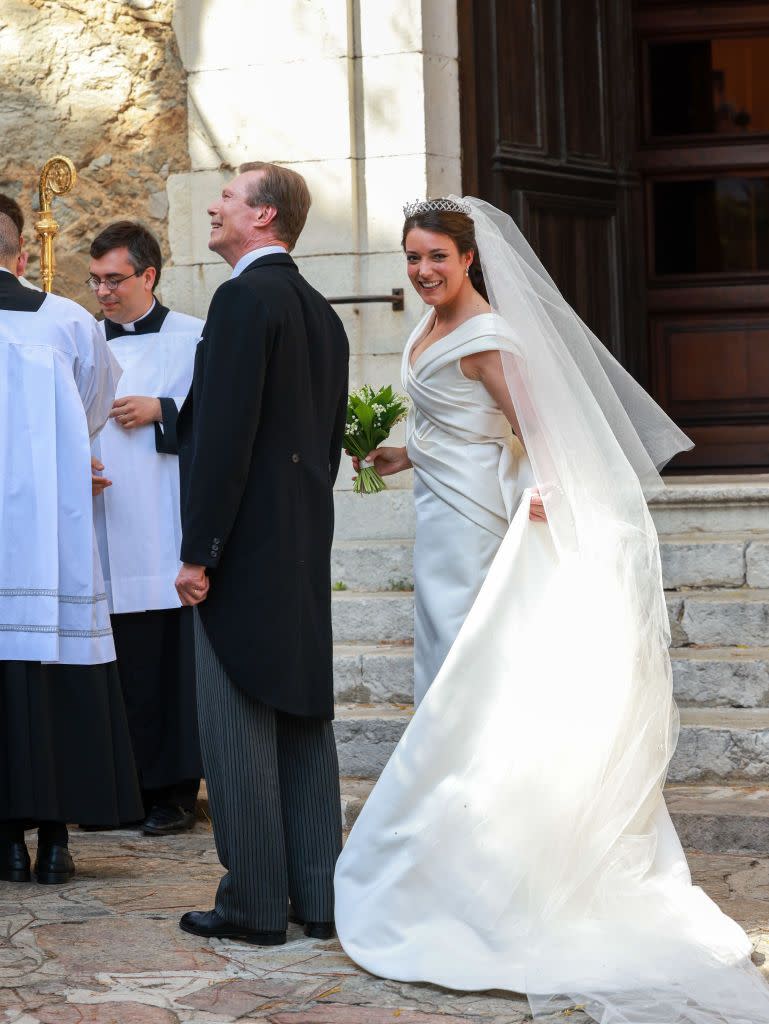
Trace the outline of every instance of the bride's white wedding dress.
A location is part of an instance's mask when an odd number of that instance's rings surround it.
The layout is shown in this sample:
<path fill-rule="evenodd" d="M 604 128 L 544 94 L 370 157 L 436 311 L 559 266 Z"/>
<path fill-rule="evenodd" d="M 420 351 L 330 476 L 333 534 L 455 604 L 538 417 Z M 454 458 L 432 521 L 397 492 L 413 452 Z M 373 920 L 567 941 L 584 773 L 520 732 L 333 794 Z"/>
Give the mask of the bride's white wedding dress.
<path fill-rule="evenodd" d="M 414 702 L 418 706 L 441 666 L 479 591 L 525 489 L 534 483 L 530 463 L 506 418 L 481 382 L 469 379 L 461 372 L 461 358 L 489 349 L 508 350 L 504 321 L 494 314 L 476 315 L 424 350 L 412 363 L 411 353 L 425 333 L 433 314 L 429 312 L 418 324 L 404 348 L 402 382 L 412 401 L 407 428 L 407 450 L 415 472 L 414 496 L 416 509 L 415 547 Z"/>
<path fill-rule="evenodd" d="M 535 1015 L 578 1003 L 600 1024 L 765 1024 L 769 1019 L 769 987 L 750 960 L 751 944 L 745 933 L 693 884 L 661 790 L 678 731 L 667 647 L 669 638 L 657 539 L 641 487 L 660 481 L 655 469 L 688 441 L 609 355 L 566 304 L 510 219 L 486 203 L 469 199 L 490 300 L 503 317 L 492 332 L 507 341 L 503 362 L 529 460 L 544 499 L 548 524 L 529 521 L 527 500 L 521 500 L 459 633 L 353 829 L 336 868 L 336 923 L 341 944 L 352 959 L 376 975 L 404 981 L 427 981 L 462 990 L 499 988 L 526 993 Z M 500 423 L 480 401 L 451 406 L 461 385 L 448 356 L 455 339 L 449 336 L 417 360 L 408 379 L 416 410 L 410 447 L 415 459 L 420 516 L 435 525 L 421 534 L 416 586 L 437 609 L 443 589 L 459 590 L 449 558 L 459 522 L 446 511 L 487 515 L 493 487 L 477 502 L 467 464 L 449 453 L 465 432 L 471 454 L 479 438 L 500 437 Z"/>

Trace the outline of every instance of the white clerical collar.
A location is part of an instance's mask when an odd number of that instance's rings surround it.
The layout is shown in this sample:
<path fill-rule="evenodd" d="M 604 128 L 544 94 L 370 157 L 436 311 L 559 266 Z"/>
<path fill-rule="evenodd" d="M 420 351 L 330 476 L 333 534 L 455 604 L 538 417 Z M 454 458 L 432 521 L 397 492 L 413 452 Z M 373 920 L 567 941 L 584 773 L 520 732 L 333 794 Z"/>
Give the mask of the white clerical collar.
<path fill-rule="evenodd" d="M 267 245 L 253 250 L 243 255 L 234 266 L 231 275 L 231 279 L 237 277 L 253 262 L 257 259 L 270 254 L 287 254 L 287 250 L 284 246 L 278 245 Z"/>
<path fill-rule="evenodd" d="M 12 274 L 12 276 L 17 276 L 8 268 L 4 266 L 0 266 L 0 271 Z"/>
<path fill-rule="evenodd" d="M 132 322 L 124 323 L 120 325 L 125 332 L 132 333 L 136 332 L 136 324 L 145 319 L 152 312 L 158 302 L 153 298 L 152 304 L 147 311 L 143 315 Z"/>

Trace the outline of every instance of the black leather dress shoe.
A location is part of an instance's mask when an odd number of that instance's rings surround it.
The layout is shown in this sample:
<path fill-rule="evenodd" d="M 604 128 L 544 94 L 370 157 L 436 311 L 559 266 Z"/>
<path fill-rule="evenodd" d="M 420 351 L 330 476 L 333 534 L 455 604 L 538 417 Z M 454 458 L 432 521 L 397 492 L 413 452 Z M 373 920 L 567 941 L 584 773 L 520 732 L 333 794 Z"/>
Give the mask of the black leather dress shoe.
<path fill-rule="evenodd" d="M 205 912 L 201 911 L 194 911 L 186 913 L 181 917 L 179 924 L 181 929 L 190 933 L 205 937 L 227 938 L 237 940 L 256 945 L 268 946 L 286 944 L 286 933 L 277 931 L 259 931 L 232 924 L 224 920 L 215 910 Z"/>
<path fill-rule="evenodd" d="M 25 843 L 22 841 L 0 842 L 0 880 L 4 881 L 27 882 L 31 881 L 30 858 Z"/>
<path fill-rule="evenodd" d="M 324 940 L 329 940 L 335 936 L 335 925 L 333 921 L 327 922 L 318 922 L 306 921 L 297 915 L 293 908 L 289 906 L 288 920 L 292 923 L 303 926 L 304 933 L 307 937 Z"/>
<path fill-rule="evenodd" d="M 193 813 L 177 805 L 155 805 L 151 810 L 144 822 L 141 830 L 144 835 L 161 836 L 180 833 L 191 830 L 195 823 L 195 817 Z"/>
<path fill-rule="evenodd" d="M 75 875 L 75 866 L 67 845 L 54 844 L 44 847 L 38 847 L 34 870 L 39 884 L 62 884 L 68 882 Z"/>

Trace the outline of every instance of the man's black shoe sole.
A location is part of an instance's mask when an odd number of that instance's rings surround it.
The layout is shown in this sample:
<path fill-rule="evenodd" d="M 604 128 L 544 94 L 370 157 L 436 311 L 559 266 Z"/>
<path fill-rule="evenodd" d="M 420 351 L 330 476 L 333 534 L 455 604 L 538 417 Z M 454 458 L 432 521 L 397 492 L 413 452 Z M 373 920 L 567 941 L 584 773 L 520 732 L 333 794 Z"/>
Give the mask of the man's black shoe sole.
<path fill-rule="evenodd" d="M 5 870 L 0 870 L 0 881 L 17 882 L 31 882 L 31 873 L 30 869 L 7 869 Z"/>
<path fill-rule="evenodd" d="M 289 922 L 302 926 L 305 936 L 312 938 L 323 940 L 328 940 L 334 938 L 336 934 L 334 923 L 322 922 L 307 922 L 299 918 L 292 909 L 288 915 Z"/>
<path fill-rule="evenodd" d="M 36 878 L 38 883 L 47 885 L 64 884 L 70 881 L 74 877 L 75 871 L 69 871 L 67 872 L 36 872 Z"/>
<path fill-rule="evenodd" d="M 201 931 L 180 922 L 180 928 L 186 932 L 205 938 L 218 938 L 244 942 L 249 944 L 265 946 L 273 946 L 286 944 L 286 933 L 276 933 L 240 932 L 235 929 L 214 933 Z"/>

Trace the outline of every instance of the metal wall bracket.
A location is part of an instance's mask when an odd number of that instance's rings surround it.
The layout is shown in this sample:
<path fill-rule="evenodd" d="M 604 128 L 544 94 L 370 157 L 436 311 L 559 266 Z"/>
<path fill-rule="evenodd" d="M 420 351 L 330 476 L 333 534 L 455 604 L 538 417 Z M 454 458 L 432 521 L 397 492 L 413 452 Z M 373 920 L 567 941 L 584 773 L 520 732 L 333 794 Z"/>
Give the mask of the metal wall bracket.
<path fill-rule="evenodd" d="M 391 304 L 393 311 L 404 311 L 404 288 L 393 288 L 390 295 L 378 295 L 350 296 L 330 297 L 327 301 L 332 304 L 357 304 L 385 302 Z"/>

